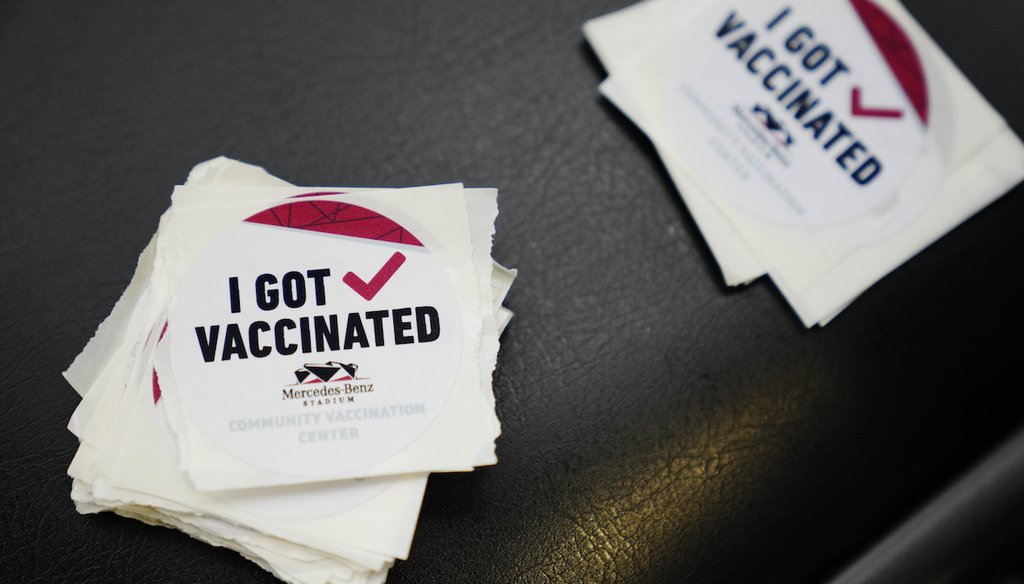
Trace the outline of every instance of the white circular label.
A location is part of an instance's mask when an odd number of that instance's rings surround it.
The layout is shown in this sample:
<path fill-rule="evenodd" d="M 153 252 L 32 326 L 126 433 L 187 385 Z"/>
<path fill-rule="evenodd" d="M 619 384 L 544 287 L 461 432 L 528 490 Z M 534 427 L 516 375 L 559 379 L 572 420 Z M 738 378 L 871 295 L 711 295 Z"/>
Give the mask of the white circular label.
<path fill-rule="evenodd" d="M 255 488 L 212 492 L 211 494 L 226 504 L 233 506 L 245 512 L 265 517 L 287 520 L 303 520 L 325 517 L 343 512 L 364 504 L 381 493 L 396 481 L 391 477 L 377 477 L 373 478 L 311 483 L 279 487 Z M 152 375 L 153 403 L 159 428 L 168 447 L 177 454 L 177 446 L 168 416 L 166 402 L 162 397 L 158 376 L 154 368 Z"/>
<path fill-rule="evenodd" d="M 922 66 L 906 33 L 871 0 L 789 0 L 780 3 L 761 0 L 736 0 L 710 3 L 681 35 L 669 61 L 667 95 L 674 135 L 702 181 L 748 212 L 775 222 L 813 226 L 848 222 L 889 204 L 914 169 L 924 149 L 928 116 L 928 95 Z"/>
<path fill-rule="evenodd" d="M 183 282 L 170 311 L 168 332 L 170 361 L 183 407 L 213 441 L 241 460 L 273 472 L 312 477 L 351 471 L 386 459 L 414 441 L 432 423 L 452 391 L 461 361 L 462 330 L 457 301 L 444 268 L 412 234 L 386 217 L 355 205 L 323 200 L 300 200 L 265 210 L 233 228 L 197 261 Z"/>

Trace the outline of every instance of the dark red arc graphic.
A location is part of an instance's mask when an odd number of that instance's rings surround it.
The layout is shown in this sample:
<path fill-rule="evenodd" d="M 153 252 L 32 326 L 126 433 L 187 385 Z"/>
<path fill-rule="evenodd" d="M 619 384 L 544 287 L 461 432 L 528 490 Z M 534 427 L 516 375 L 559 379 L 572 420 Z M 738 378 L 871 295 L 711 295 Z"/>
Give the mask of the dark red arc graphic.
<path fill-rule="evenodd" d="M 923 123 L 927 125 L 929 118 L 929 101 L 927 85 L 924 70 L 920 59 L 909 37 L 893 19 L 871 0 L 851 0 L 851 4 L 858 14 L 891 70 Z"/>
<path fill-rule="evenodd" d="M 154 404 L 158 403 L 161 398 L 162 394 L 159 382 L 157 373 L 154 368 L 152 371 L 152 388 L 153 398 Z"/>
<path fill-rule="evenodd" d="M 282 204 L 255 214 L 244 221 L 251 223 L 262 224 L 366 239 L 422 247 L 421 241 L 401 226 L 383 215 L 359 206 L 341 202 L 305 200 Z"/>

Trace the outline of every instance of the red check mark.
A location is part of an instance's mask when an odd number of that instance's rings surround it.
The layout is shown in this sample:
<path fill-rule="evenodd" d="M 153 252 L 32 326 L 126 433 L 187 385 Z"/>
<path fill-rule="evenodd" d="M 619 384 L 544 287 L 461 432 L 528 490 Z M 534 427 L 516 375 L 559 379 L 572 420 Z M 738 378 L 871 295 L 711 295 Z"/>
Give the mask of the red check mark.
<path fill-rule="evenodd" d="M 406 258 L 401 252 L 395 252 L 379 271 L 373 276 L 369 283 L 365 282 L 350 270 L 343 278 L 343 282 L 368 301 L 372 300 L 405 262 Z"/>
<path fill-rule="evenodd" d="M 864 107 L 861 101 L 861 91 L 860 87 L 854 87 L 852 91 L 851 103 L 852 115 L 856 117 L 872 117 L 881 118 L 898 119 L 903 117 L 903 111 L 895 109 L 872 108 Z"/>

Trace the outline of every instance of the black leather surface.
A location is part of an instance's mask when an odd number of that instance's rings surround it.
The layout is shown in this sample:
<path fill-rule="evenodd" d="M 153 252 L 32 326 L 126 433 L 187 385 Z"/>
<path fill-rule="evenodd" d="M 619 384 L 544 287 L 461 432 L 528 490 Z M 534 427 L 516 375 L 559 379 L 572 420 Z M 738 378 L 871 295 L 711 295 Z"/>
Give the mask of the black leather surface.
<path fill-rule="evenodd" d="M 1020 582 L 1020 566 L 1015 569 L 1005 564 L 1021 563 L 1020 543 L 1024 537 L 1024 505 L 1020 502 L 1024 489 L 1024 429 L 982 460 L 969 472 L 930 501 L 831 580 L 829 584 L 901 584 L 907 582 L 987 581 L 1000 572 L 1017 572 L 1017 580 L 1003 580 L 1004 583 Z"/>
<path fill-rule="evenodd" d="M 256 163 L 297 184 L 405 185 L 455 181 L 503 189 L 495 256 L 522 271 L 508 302 L 519 314 L 505 336 L 494 388 L 504 429 L 496 468 L 431 478 L 410 560 L 397 565 L 388 582 L 722 582 L 793 583 L 822 581 L 852 561 L 1024 421 L 1021 404 L 1023 192 L 1014 191 L 875 287 L 825 330 L 805 332 L 779 295 L 763 280 L 740 292 L 724 288 L 711 256 L 646 140 L 595 92 L 603 73 L 580 37 L 581 22 L 628 3 L 621 0 L 574 2 L 415 1 L 285 2 L 68 2 L 2 0 L 0 4 L 0 361 L 0 580 L 14 582 L 270 582 L 273 578 L 234 554 L 192 541 L 184 535 L 109 516 L 81 517 L 73 510 L 65 471 L 77 444 L 64 427 L 78 399 L 59 376 L 118 298 L 175 185 L 196 162 L 221 154 Z M 1024 134 L 1021 1 L 911 0 L 908 6 L 1017 131 Z M 967 553 L 952 558 L 961 577 L 990 573 L 993 559 Z M 991 542 L 1014 549 L 1004 533 L 990 533 Z"/>

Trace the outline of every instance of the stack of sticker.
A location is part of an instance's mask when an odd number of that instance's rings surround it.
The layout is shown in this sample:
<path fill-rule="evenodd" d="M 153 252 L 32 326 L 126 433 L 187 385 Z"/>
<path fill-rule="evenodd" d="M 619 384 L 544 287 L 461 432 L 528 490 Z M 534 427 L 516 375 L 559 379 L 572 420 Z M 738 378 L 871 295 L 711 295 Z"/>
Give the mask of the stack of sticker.
<path fill-rule="evenodd" d="M 896 0 L 648 0 L 584 24 L 584 33 L 609 74 L 600 91 L 649 136 L 711 248 L 729 285 L 741 285 L 768 273 L 807 327 L 825 324 L 872 284 L 1024 179 L 1024 145 Z"/>
<path fill-rule="evenodd" d="M 512 314 L 500 305 L 516 274 L 493 263 L 489 254 L 497 209 L 496 190 L 447 185 L 404 189 L 296 188 L 258 168 L 222 158 L 196 166 L 185 186 L 178 187 L 127 291 L 64 376 L 84 398 L 68 425 L 82 443 L 71 465 L 72 497 L 82 514 L 109 510 L 153 524 L 171 526 L 212 544 L 234 549 L 286 581 L 306 583 L 383 582 L 394 559 L 407 557 L 428 472 L 466 471 L 495 462 L 495 439 L 500 433 L 491 386 L 500 333 Z"/>

